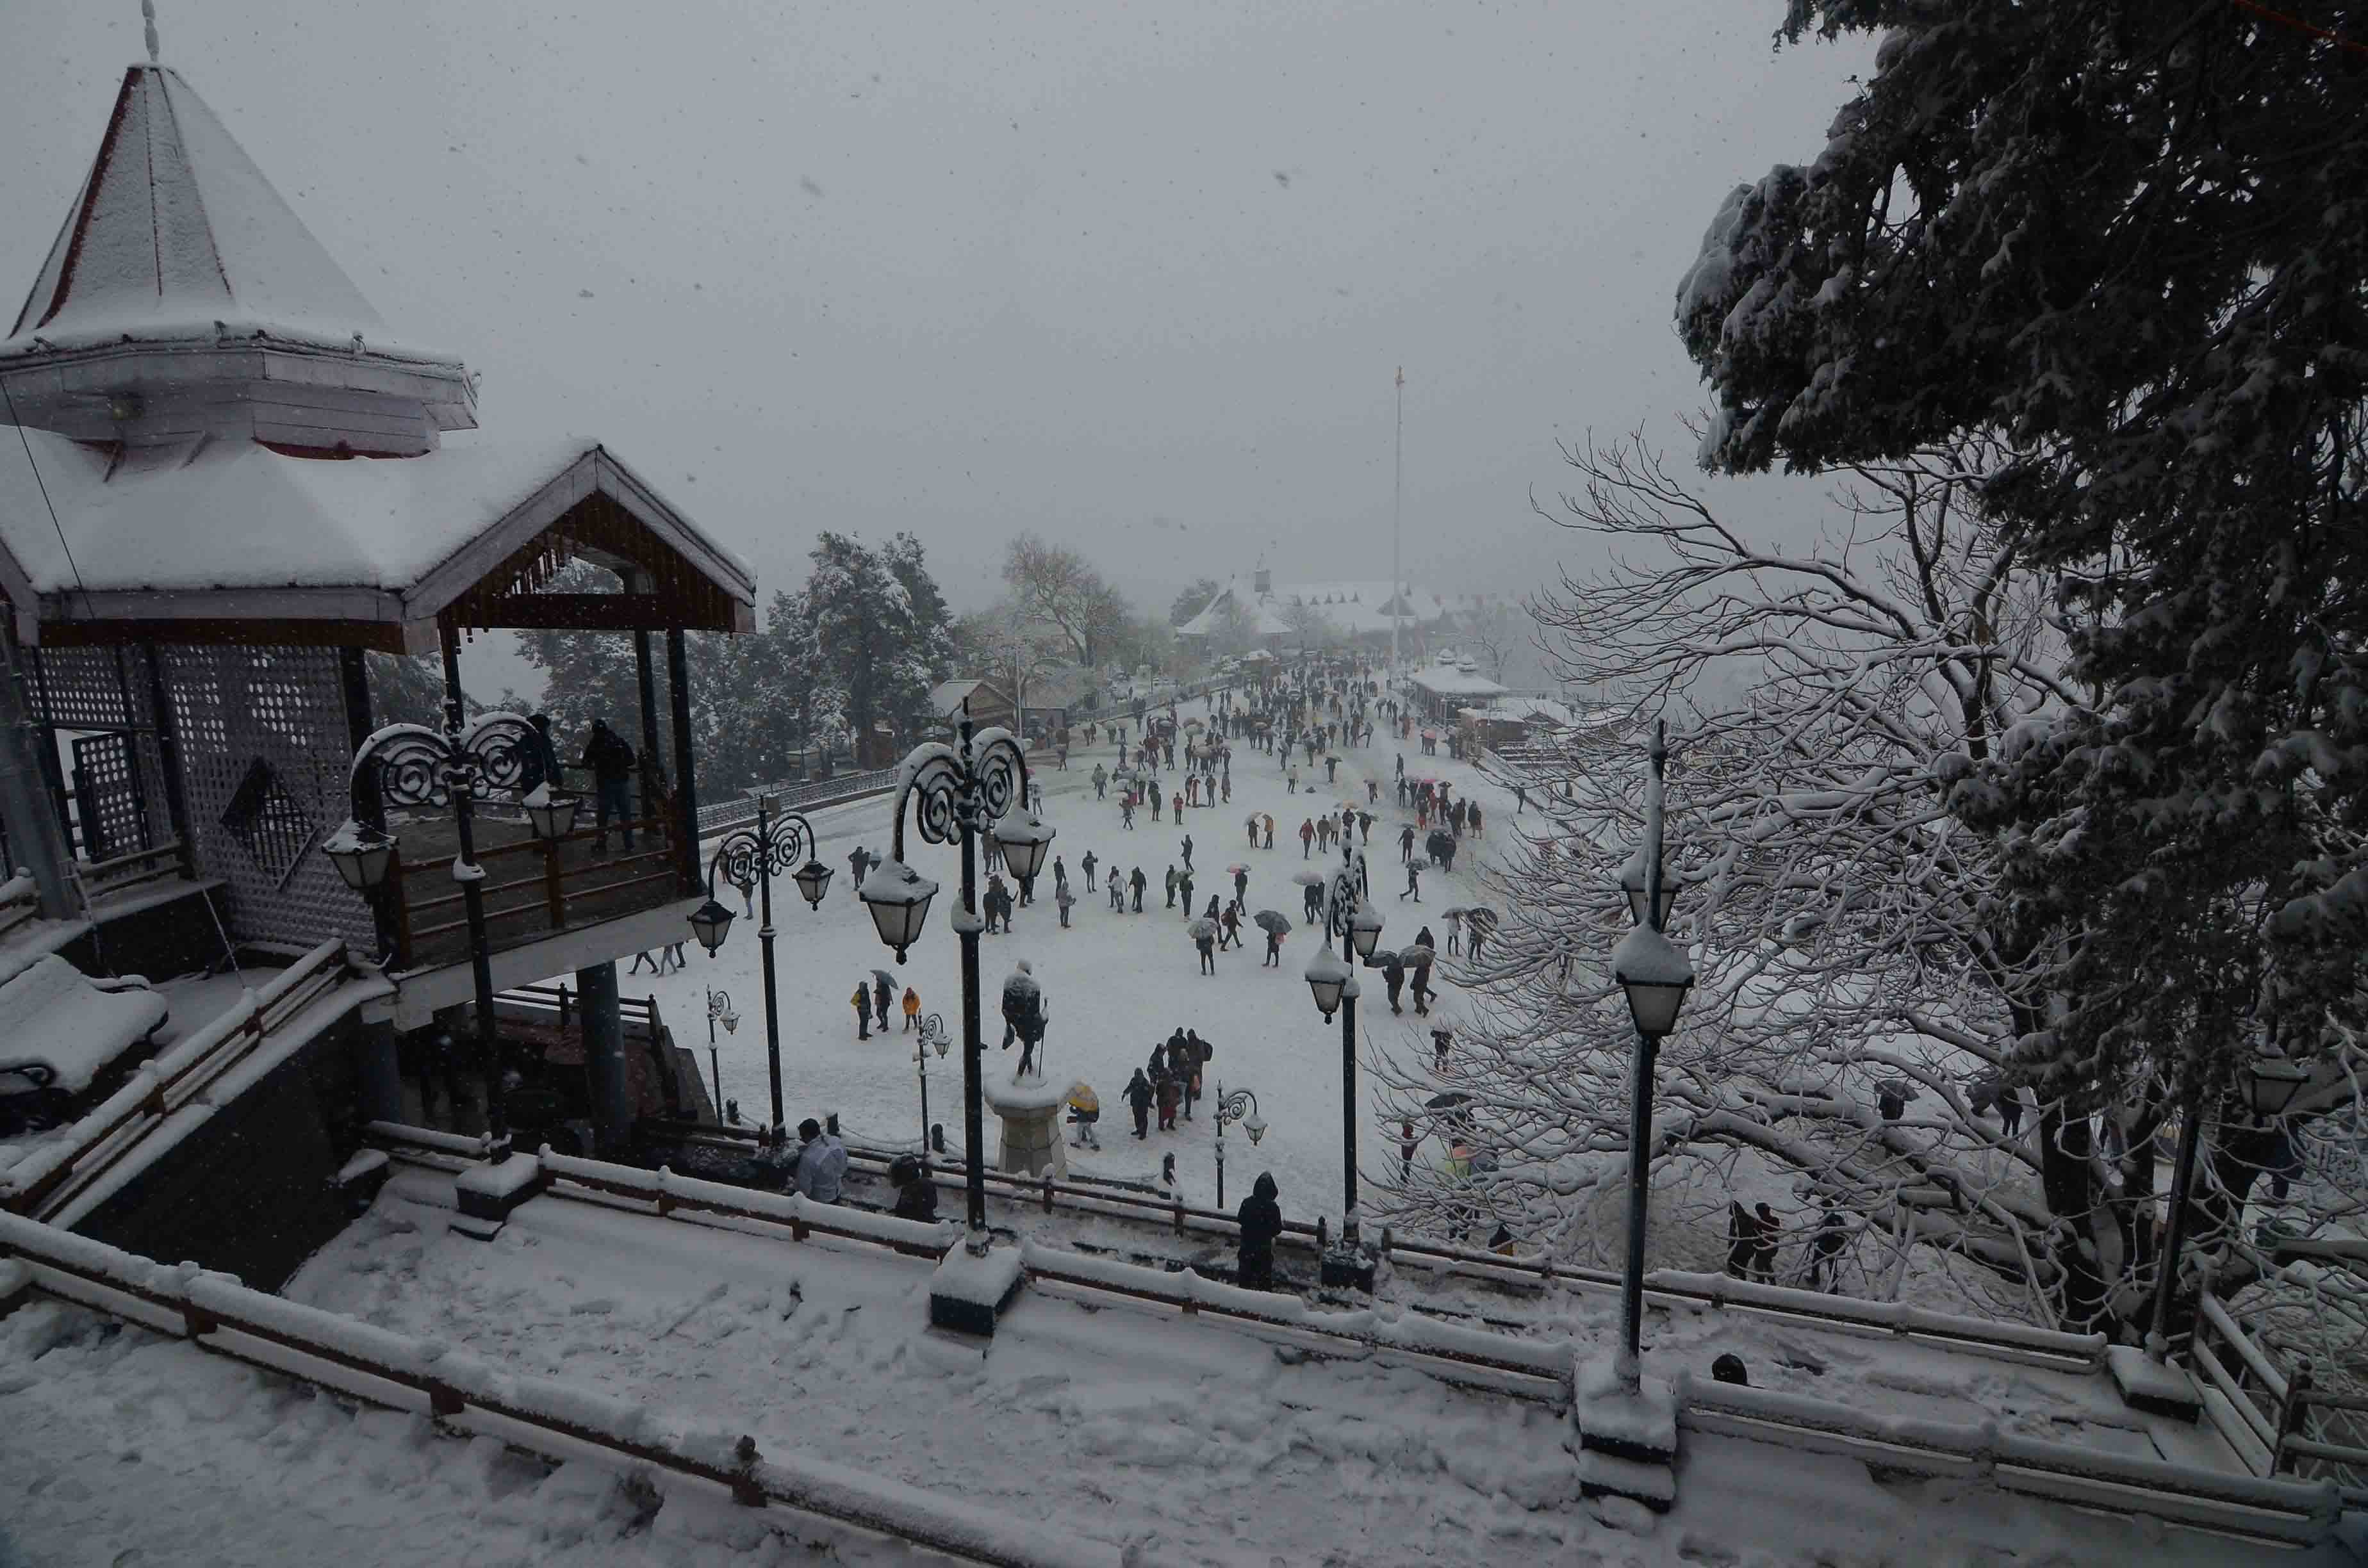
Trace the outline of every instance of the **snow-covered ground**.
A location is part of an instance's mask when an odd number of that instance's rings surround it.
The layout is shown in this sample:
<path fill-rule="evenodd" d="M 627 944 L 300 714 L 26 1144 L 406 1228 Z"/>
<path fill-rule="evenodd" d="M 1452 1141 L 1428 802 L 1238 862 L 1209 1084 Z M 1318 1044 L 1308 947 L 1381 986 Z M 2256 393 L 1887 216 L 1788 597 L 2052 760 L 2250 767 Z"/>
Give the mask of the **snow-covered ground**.
<path fill-rule="evenodd" d="M 575 1381 L 682 1417 L 717 1418 L 753 1433 L 761 1450 L 803 1452 L 1110 1542 L 1148 1542 L 1157 1562 L 1228 1564 L 1467 1562 L 1499 1560 L 1617 1563 L 2157 1562 L 2169 1566 L 2269 1559 L 2229 1542 L 2043 1506 L 1974 1487 L 1872 1481 L 1862 1466 L 1740 1441 L 1689 1436 L 1678 1511 L 1644 1536 L 1609 1526 L 1579 1500 L 1565 1422 L 1545 1406 L 1445 1386 L 1418 1372 L 1373 1361 L 1317 1361 L 1214 1323 L 1030 1294 L 1014 1307 L 985 1357 L 925 1330 L 928 1262 L 813 1241 L 803 1245 L 549 1198 L 525 1206 L 490 1245 L 447 1233 L 449 1177 L 400 1175 L 368 1217 L 306 1266 L 288 1294 L 386 1326 L 465 1346 L 518 1369 Z M 416 1431 L 393 1422 L 383 1435 L 398 1483 L 470 1494 L 468 1462 L 419 1457 Z M 94 1378 L 78 1420 L 106 1428 L 105 1402 L 122 1392 L 69 1361 L 72 1375 Z M 245 1442 L 279 1440 L 244 1398 L 228 1402 Z M 569 1482 L 582 1524 L 616 1506 L 596 1484 Z M 76 1505 L 87 1519 L 123 1506 L 95 1489 Z M 534 1529 L 556 1525 L 531 1497 L 514 1506 Z M 381 1440 L 310 1415 L 341 1442 Z M 0 1361 L 0 1379 L 42 1370 Z"/>
<path fill-rule="evenodd" d="M 1187 812 L 1183 827 L 1138 812 L 1133 832 L 1121 828 L 1116 796 L 1097 801 L 1090 780 L 1093 764 L 1116 765 L 1115 746 L 1075 747 L 1065 773 L 1042 759 L 1045 812 L 1078 899 L 1070 930 L 1060 929 L 1046 873 L 1035 904 L 1016 913 L 1013 934 L 984 937 L 982 958 L 988 1069 L 1008 1071 L 1017 1053 L 998 1053 L 1000 983 L 1019 958 L 1030 959 L 1050 1006 L 1048 1075 L 1087 1082 L 1102 1100 L 1102 1153 L 1071 1151 L 1073 1165 L 1092 1174 L 1148 1179 L 1173 1151 L 1188 1199 L 1214 1200 L 1213 1126 L 1205 1107 L 1176 1131 L 1136 1142 L 1120 1092 L 1154 1047 L 1179 1026 L 1195 1029 L 1216 1048 L 1205 1088 L 1253 1089 L 1269 1130 L 1255 1151 L 1236 1129 L 1227 1139 L 1228 1203 L 1237 1203 L 1262 1169 L 1274 1173 L 1285 1213 L 1304 1220 L 1339 1215 L 1342 1182 L 1340 1030 L 1318 1015 L 1302 973 L 1319 938 L 1305 926 L 1297 870 L 1338 862 L 1303 858 L 1295 831 L 1317 808 L 1365 801 L 1367 777 L 1382 783 L 1370 855 L 1373 902 L 1387 921 L 1381 942 L 1403 949 L 1427 923 L 1444 949 L 1443 908 L 1480 901 L 1471 856 L 1460 857 L 1455 876 L 1424 875 L 1419 903 L 1402 900 L 1397 831 L 1412 815 L 1395 809 L 1391 784 L 1398 748 L 1383 736 L 1369 749 L 1346 749 L 1336 784 L 1291 794 L 1277 759 L 1235 742 L 1232 803 Z M 774 888 L 786 1119 L 837 1111 L 852 1139 L 916 1147 L 923 1133 L 912 1034 L 858 1040 L 850 991 L 880 967 L 918 989 L 923 1007 L 959 1032 L 958 943 L 945 922 L 959 889 L 958 850 L 928 846 L 908 830 L 906 860 L 942 885 L 925 936 L 900 968 L 856 899 L 846 860 L 856 845 L 888 852 L 892 805 L 882 797 L 815 814 L 821 858 L 837 872 L 819 911 L 810 911 L 786 880 Z M 655 995 L 678 1043 L 705 1049 L 705 987 L 725 989 L 742 1020 L 735 1034 L 716 1033 L 723 1092 L 753 1123 L 768 1117 L 760 951 L 753 921 L 741 919 L 713 960 L 689 943 L 689 968 L 660 978 L 619 965 L 626 995 Z M 1245 923 L 1245 949 L 1219 953 L 1215 977 L 1202 977 L 1182 909 L 1167 910 L 1162 883 L 1187 832 L 1194 839 L 1194 904 L 1232 897 L 1228 865 L 1249 867 L 1248 909 L 1277 909 L 1292 921 L 1281 969 L 1262 968 L 1263 939 Z M 1391 1017 L 1378 973 L 1366 971 L 1359 1020 L 1369 1047 L 1428 1049 L 1428 1019 Z M 1406 744 L 1409 775 L 1447 778 L 1485 803 L 1492 839 L 1512 822 L 1512 799 L 1445 757 L 1421 757 Z M 1081 861 L 1089 849 L 1099 871 L 1142 866 L 1150 883 L 1144 915 L 1112 913 L 1104 892 L 1087 892 Z M 1377 1122 L 1380 1085 L 1360 1073 L 1360 1168 L 1371 1174 L 1397 1157 L 1396 1139 Z M 960 1147 L 960 1051 L 930 1062 L 929 1111 Z M 1274 849 L 1248 849 L 1244 821 L 1254 809 L 1276 818 Z M 1443 965 L 1433 972 L 1448 1017 L 1458 1006 Z M 1183 717 L 1206 716 L 1205 700 L 1182 707 Z"/>

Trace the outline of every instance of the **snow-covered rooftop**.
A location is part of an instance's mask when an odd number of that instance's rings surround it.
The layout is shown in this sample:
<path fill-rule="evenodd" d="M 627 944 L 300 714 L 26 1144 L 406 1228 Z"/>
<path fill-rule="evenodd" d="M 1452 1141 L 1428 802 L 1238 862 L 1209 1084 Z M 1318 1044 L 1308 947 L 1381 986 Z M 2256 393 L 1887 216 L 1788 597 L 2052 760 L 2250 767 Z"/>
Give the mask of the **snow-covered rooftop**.
<path fill-rule="evenodd" d="M 1440 697 L 1483 696 L 1491 698 L 1503 695 L 1507 689 L 1497 682 L 1474 671 L 1467 671 L 1454 665 L 1436 665 L 1417 671 L 1407 677 L 1408 684 Z"/>
<path fill-rule="evenodd" d="M 374 354 L 459 366 L 455 357 L 402 343 L 220 121 L 176 72 L 152 63 L 129 68 L 91 170 L 0 353 L 5 359 L 93 346 L 255 335 L 350 351 L 358 337 Z"/>
<path fill-rule="evenodd" d="M 671 510 L 598 444 L 579 437 L 521 442 L 472 435 L 416 458 L 331 460 L 290 456 L 252 441 L 206 441 L 187 451 L 148 451 L 123 461 L 46 431 L 0 428 L 0 588 L 23 614 L 41 597 L 63 602 L 52 619 L 105 614 L 104 595 L 242 590 L 377 590 L 393 603 L 321 607 L 347 619 L 419 620 L 475 583 L 478 572 L 440 583 L 436 571 L 483 540 L 490 568 L 593 489 L 620 496 L 738 603 L 753 605 L 754 576 L 738 559 Z"/>

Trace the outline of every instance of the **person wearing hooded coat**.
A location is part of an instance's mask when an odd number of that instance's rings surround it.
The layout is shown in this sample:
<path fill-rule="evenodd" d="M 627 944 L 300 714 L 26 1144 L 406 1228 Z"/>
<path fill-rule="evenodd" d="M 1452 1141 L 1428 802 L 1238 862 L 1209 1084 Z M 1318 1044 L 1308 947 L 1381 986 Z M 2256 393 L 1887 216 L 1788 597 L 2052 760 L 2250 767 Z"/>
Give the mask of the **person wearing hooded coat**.
<path fill-rule="evenodd" d="M 1134 1136 L 1140 1140 L 1147 1137 L 1149 1115 L 1156 1098 L 1156 1092 L 1142 1069 L 1137 1069 L 1121 1094 L 1133 1114 L 1135 1126 Z"/>
<path fill-rule="evenodd" d="M 1279 1189 L 1270 1173 L 1261 1173 L 1255 1183 L 1252 1194 L 1242 1201 L 1236 1212 L 1239 1238 L 1237 1258 L 1237 1284 L 1246 1289 L 1265 1290 L 1273 1289 L 1273 1244 L 1284 1228 L 1278 1200 Z"/>
<path fill-rule="evenodd" d="M 892 1212 L 894 1217 L 928 1223 L 935 1222 L 938 1217 L 938 1196 L 934 1183 L 925 1175 L 920 1162 L 915 1155 L 898 1155 L 892 1164 L 888 1177 L 897 1192 Z"/>
<path fill-rule="evenodd" d="M 1391 1009 L 1394 1015 L 1402 1015 L 1401 995 L 1406 977 L 1405 965 L 1393 955 L 1380 961 Z"/>

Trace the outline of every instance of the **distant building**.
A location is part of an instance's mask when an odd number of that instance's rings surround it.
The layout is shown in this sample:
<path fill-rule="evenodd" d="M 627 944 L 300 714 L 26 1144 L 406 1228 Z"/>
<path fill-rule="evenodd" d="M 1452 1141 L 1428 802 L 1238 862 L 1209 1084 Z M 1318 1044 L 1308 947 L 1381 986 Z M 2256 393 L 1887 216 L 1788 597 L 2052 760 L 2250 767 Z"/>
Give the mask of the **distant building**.
<path fill-rule="evenodd" d="M 1417 654 L 1432 633 L 1452 625 L 1452 612 L 1447 600 L 1385 581 L 1336 581 L 1276 585 L 1269 570 L 1259 569 L 1247 584 L 1236 578 L 1228 582 L 1198 614 L 1177 630 L 1178 639 L 1204 644 L 1226 632 L 1237 606 L 1252 646 L 1278 651 L 1297 646 L 1303 639 L 1293 624 L 1301 609 L 1315 611 L 1338 635 L 1367 648 L 1387 648 L 1395 621 L 1403 651 Z"/>
<path fill-rule="evenodd" d="M 999 684 L 986 679 L 964 677 L 941 682 L 928 693 L 927 705 L 933 717 L 950 730 L 957 727 L 967 705 L 967 713 L 976 730 L 997 727 L 1018 730 L 1018 716 L 1012 698 Z"/>

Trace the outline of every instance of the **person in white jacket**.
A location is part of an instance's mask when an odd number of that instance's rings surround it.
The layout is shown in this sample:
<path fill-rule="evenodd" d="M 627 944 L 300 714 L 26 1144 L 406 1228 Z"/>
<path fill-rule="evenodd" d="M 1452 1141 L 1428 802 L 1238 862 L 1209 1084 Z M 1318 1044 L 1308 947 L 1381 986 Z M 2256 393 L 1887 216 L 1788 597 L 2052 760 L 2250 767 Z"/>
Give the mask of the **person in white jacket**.
<path fill-rule="evenodd" d="M 843 1144 L 837 1137 L 825 1134 L 818 1122 L 810 1117 L 800 1123 L 799 1131 L 803 1142 L 795 1165 L 795 1187 L 804 1197 L 817 1202 L 836 1204 L 840 1199 L 843 1178 L 848 1166 L 848 1156 Z"/>

